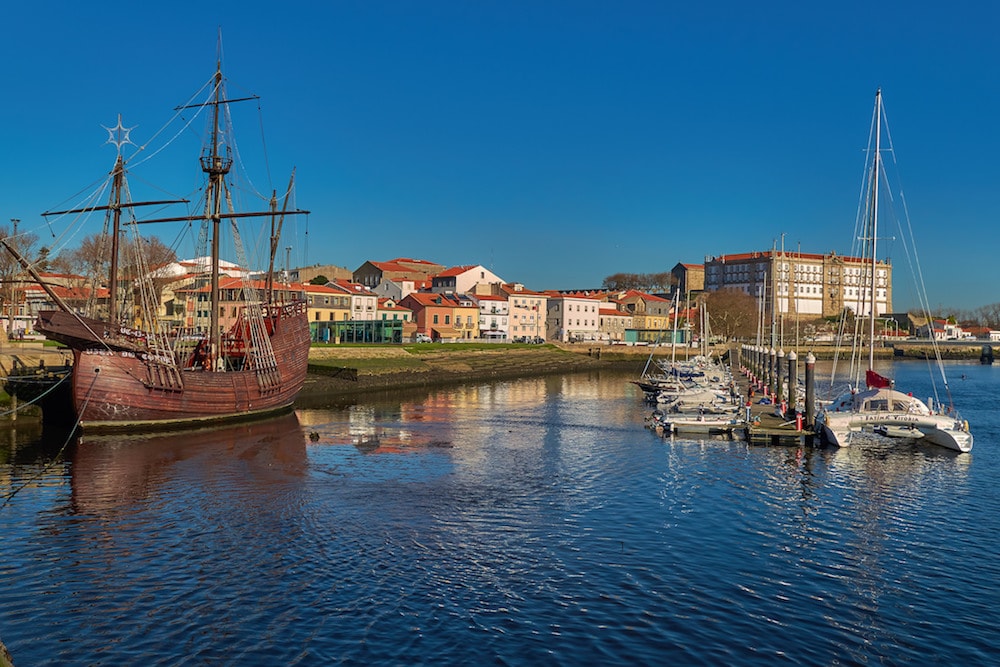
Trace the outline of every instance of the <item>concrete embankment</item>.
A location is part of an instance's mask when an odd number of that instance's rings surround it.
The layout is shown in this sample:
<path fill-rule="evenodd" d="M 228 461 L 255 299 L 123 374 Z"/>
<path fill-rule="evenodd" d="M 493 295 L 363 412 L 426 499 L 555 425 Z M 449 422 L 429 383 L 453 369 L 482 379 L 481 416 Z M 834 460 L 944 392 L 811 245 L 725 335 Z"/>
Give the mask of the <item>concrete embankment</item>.
<path fill-rule="evenodd" d="M 543 345 L 527 346 L 498 344 L 489 346 L 428 344 L 423 346 L 334 347 L 313 349 L 310 355 L 309 375 L 300 395 L 300 402 L 306 404 L 324 397 L 388 390 L 518 378 L 550 374 L 614 368 L 635 369 L 638 375 L 650 351 L 638 347 L 616 352 L 605 346 L 600 347 Z"/>
<path fill-rule="evenodd" d="M 658 358 L 684 358 L 699 353 L 698 349 L 660 347 L 587 344 L 550 344 L 539 345 L 499 344 L 440 344 L 314 347 L 310 352 L 309 373 L 299 401 L 307 404 L 319 398 L 388 390 L 507 379 L 609 368 L 631 369 L 640 374 L 652 352 Z M 0 376 L 5 376 L 19 368 L 56 367 L 70 360 L 71 356 L 67 351 L 33 342 L 7 343 L 0 346 Z M 935 354 L 930 346 L 921 347 L 912 344 L 899 350 L 888 347 L 877 349 L 878 357 L 923 358 Z M 942 352 L 948 359 L 978 359 L 979 347 L 967 346 L 954 349 L 945 347 Z M 810 351 L 819 359 L 832 359 L 836 348 L 823 346 L 801 347 L 799 357 Z M 716 346 L 716 354 L 726 352 L 728 346 Z"/>

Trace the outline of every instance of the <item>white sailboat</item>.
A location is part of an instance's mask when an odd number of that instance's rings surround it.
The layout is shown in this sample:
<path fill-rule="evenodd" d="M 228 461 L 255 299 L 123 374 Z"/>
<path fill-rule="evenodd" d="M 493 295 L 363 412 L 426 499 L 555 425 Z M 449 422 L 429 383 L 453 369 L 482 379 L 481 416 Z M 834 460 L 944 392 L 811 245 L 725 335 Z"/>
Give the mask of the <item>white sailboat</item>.
<path fill-rule="evenodd" d="M 874 349 L 877 287 L 876 252 L 879 208 L 879 180 L 882 174 L 881 149 L 881 132 L 884 116 L 880 89 L 876 94 L 874 125 L 874 149 L 870 153 L 865 214 L 861 237 L 867 246 L 865 277 L 868 284 L 862 288 L 869 311 L 867 321 L 869 328 L 867 339 L 869 352 L 867 369 L 864 376 L 865 389 L 860 389 L 860 372 L 851 388 L 824 407 L 817 416 L 816 425 L 827 443 L 842 447 L 850 445 L 854 435 L 863 432 L 875 434 L 882 437 L 918 437 L 930 443 L 961 452 L 971 451 L 974 440 L 968 425 L 951 406 L 942 411 L 939 403 L 929 402 L 935 409 L 912 395 L 896 389 L 892 380 L 874 371 Z M 855 335 L 854 340 L 864 337 Z"/>

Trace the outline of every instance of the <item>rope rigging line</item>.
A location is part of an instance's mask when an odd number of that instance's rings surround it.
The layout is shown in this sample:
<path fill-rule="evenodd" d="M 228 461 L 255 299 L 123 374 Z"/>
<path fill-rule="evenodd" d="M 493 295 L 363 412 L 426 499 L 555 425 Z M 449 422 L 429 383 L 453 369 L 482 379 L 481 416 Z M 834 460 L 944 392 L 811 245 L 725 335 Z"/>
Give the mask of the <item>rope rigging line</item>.
<path fill-rule="evenodd" d="M 251 346 L 247 356 L 253 361 L 252 365 L 253 369 L 272 371 L 277 369 L 277 364 L 270 338 L 267 334 L 260 295 L 252 283 L 248 271 L 241 271 L 240 275 L 245 304 L 244 311 L 244 317 L 249 329 Z M 246 256 L 237 224 L 235 219 L 231 219 L 233 239 L 239 261 L 243 267 L 247 267 Z M 227 190 L 227 203 L 231 208 L 232 203 L 228 196 Z"/>
<path fill-rule="evenodd" d="M 19 404 L 17 408 L 4 412 L 0 412 L 0 418 L 18 412 L 25 408 L 33 405 L 53 391 L 70 377 L 70 373 L 66 373 L 62 378 L 51 387 L 43 392 L 36 398 Z M 21 376 L 8 376 L 2 379 L 6 381 L 15 378 L 21 379 Z M 22 376 L 25 377 L 31 377 L 29 376 Z"/>
<path fill-rule="evenodd" d="M 189 108 L 196 108 L 197 110 L 189 120 L 161 146 L 154 151 L 146 155 L 138 162 L 133 165 L 134 168 L 143 164 L 157 155 L 174 142 L 181 134 L 185 132 L 206 107 L 207 102 L 200 105 L 191 104 L 193 100 L 199 97 L 206 88 L 210 88 L 208 100 L 210 101 L 214 92 L 214 74 L 205 84 L 189 97 L 185 104 L 176 108 L 172 117 L 143 144 L 137 147 L 133 155 L 137 155 L 142 152 L 179 117 L 182 117 L 183 110 Z"/>

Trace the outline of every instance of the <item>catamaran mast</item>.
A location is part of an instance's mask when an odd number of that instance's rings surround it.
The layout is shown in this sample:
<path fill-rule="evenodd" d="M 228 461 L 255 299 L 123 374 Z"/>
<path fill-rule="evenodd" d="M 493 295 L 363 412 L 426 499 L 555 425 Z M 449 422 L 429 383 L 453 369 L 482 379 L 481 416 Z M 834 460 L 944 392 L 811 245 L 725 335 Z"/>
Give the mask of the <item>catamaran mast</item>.
<path fill-rule="evenodd" d="M 873 184 L 871 234 L 870 293 L 869 351 L 869 369 L 874 369 L 874 353 L 876 302 L 876 288 L 877 282 L 876 277 L 878 202 L 880 162 L 880 135 L 882 111 L 881 91 L 879 88 L 876 93 L 876 112 L 875 145 L 872 182 Z"/>

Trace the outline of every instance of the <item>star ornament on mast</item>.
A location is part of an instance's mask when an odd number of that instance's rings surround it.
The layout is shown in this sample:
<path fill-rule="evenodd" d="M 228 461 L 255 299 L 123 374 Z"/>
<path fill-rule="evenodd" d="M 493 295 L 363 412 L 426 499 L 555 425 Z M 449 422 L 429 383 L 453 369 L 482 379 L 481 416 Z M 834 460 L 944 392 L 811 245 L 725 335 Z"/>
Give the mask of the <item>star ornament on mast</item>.
<path fill-rule="evenodd" d="M 121 114 L 118 114 L 117 123 L 115 127 L 101 126 L 109 132 L 109 139 L 105 142 L 115 145 L 119 155 L 121 155 L 121 150 L 123 146 L 128 144 L 135 145 L 130 138 L 130 132 L 137 126 L 129 127 L 123 127 Z"/>

